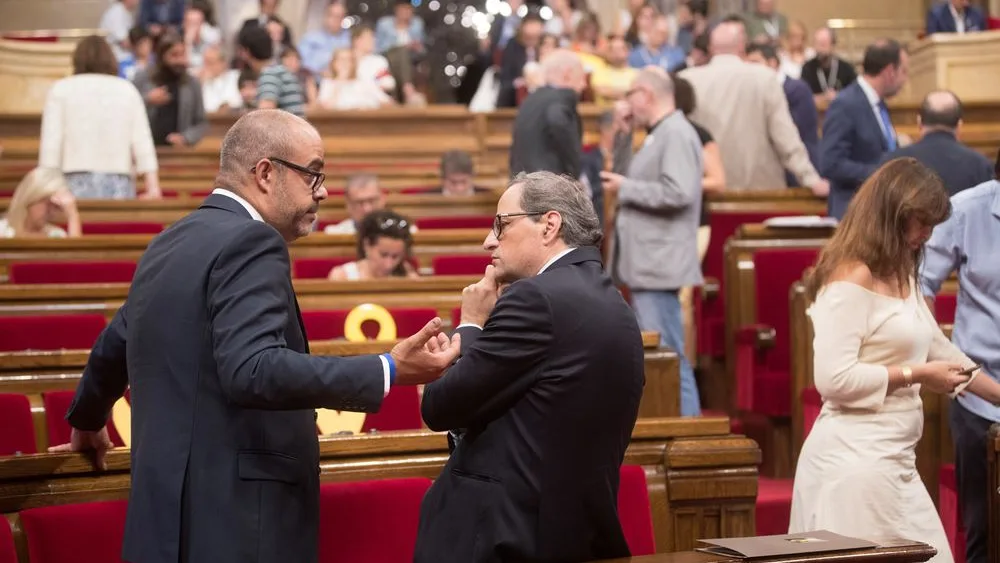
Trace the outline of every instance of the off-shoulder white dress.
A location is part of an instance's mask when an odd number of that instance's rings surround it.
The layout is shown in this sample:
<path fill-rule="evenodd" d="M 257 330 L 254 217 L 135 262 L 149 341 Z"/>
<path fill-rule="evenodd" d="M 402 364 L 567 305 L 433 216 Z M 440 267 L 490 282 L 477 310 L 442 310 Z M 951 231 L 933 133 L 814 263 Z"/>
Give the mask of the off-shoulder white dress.
<path fill-rule="evenodd" d="M 821 412 L 804 444 L 796 467 L 789 533 L 823 529 L 876 542 L 897 539 L 906 539 L 926 542 L 939 550 L 932 563 L 951 563 L 953 559 L 938 513 L 916 469 L 915 447 L 922 434 L 923 416 L 919 385 L 895 390 L 886 396 L 889 365 L 915 365 L 937 360 L 955 361 L 969 366 L 972 362 L 945 337 L 913 282 L 909 297 L 901 299 L 878 294 L 850 282 L 836 281 L 825 286 L 809 311 L 814 329 L 814 382 L 824 402 Z"/>

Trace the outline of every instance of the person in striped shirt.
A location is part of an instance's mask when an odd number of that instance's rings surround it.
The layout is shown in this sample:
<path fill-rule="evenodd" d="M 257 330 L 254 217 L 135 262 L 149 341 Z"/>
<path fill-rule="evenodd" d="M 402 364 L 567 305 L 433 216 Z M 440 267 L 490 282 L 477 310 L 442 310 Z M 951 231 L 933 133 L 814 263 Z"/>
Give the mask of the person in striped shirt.
<path fill-rule="evenodd" d="M 301 117 L 305 116 L 306 100 L 301 82 L 295 74 L 282 64 L 272 63 L 274 53 L 271 39 L 267 31 L 259 26 L 241 30 L 239 42 L 241 55 L 250 67 L 259 74 L 257 85 L 257 109 L 281 109 Z"/>

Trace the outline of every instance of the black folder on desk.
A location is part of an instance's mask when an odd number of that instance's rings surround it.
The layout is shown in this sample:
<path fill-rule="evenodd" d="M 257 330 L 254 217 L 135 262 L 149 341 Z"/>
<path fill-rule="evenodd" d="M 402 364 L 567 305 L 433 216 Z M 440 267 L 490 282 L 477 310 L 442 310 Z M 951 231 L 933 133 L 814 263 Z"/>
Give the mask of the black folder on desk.
<path fill-rule="evenodd" d="M 709 545 L 695 550 L 699 551 L 729 557 L 745 559 L 765 558 L 866 549 L 873 549 L 880 546 L 870 541 L 844 536 L 823 530 L 783 535 L 714 539 L 703 539 L 698 541 Z"/>

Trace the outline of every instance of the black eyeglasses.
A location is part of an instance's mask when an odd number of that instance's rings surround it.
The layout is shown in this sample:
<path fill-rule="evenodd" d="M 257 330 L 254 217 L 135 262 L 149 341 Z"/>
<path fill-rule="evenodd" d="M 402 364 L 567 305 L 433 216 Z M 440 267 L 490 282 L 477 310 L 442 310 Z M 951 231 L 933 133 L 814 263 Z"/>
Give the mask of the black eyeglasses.
<path fill-rule="evenodd" d="M 504 213 L 496 214 L 493 224 L 493 232 L 497 239 L 501 237 L 504 227 L 511 223 L 503 221 L 508 218 L 518 217 L 539 216 L 544 215 L 545 212 L 522 212 L 520 213 Z"/>
<path fill-rule="evenodd" d="M 269 157 L 266 159 L 275 163 L 280 164 L 288 168 L 311 177 L 310 184 L 310 189 L 314 195 L 319 188 L 325 181 L 325 173 L 321 172 L 275 157 Z M 249 171 L 256 172 L 256 165 Z"/>

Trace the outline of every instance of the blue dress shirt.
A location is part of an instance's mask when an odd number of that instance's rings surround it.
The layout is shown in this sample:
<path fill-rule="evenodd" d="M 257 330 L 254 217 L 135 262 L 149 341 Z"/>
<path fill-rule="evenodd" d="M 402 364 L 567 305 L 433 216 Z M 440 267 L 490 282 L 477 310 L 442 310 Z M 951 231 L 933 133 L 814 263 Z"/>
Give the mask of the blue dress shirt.
<path fill-rule="evenodd" d="M 925 257 L 920 274 L 920 282 L 924 296 L 934 296 L 951 273 L 957 269 L 959 285 L 955 323 L 952 337 L 953 343 L 978 364 L 984 365 L 980 377 L 987 375 L 995 379 L 1000 375 L 1000 267 L 1000 188 L 1000 181 L 993 180 L 963 191 L 951 198 L 953 210 L 952 216 L 934 229 L 932 236 L 925 246 Z M 1000 423 L 1000 408 L 973 394 L 967 393 L 957 399 L 967 410 L 985 419 Z"/>

